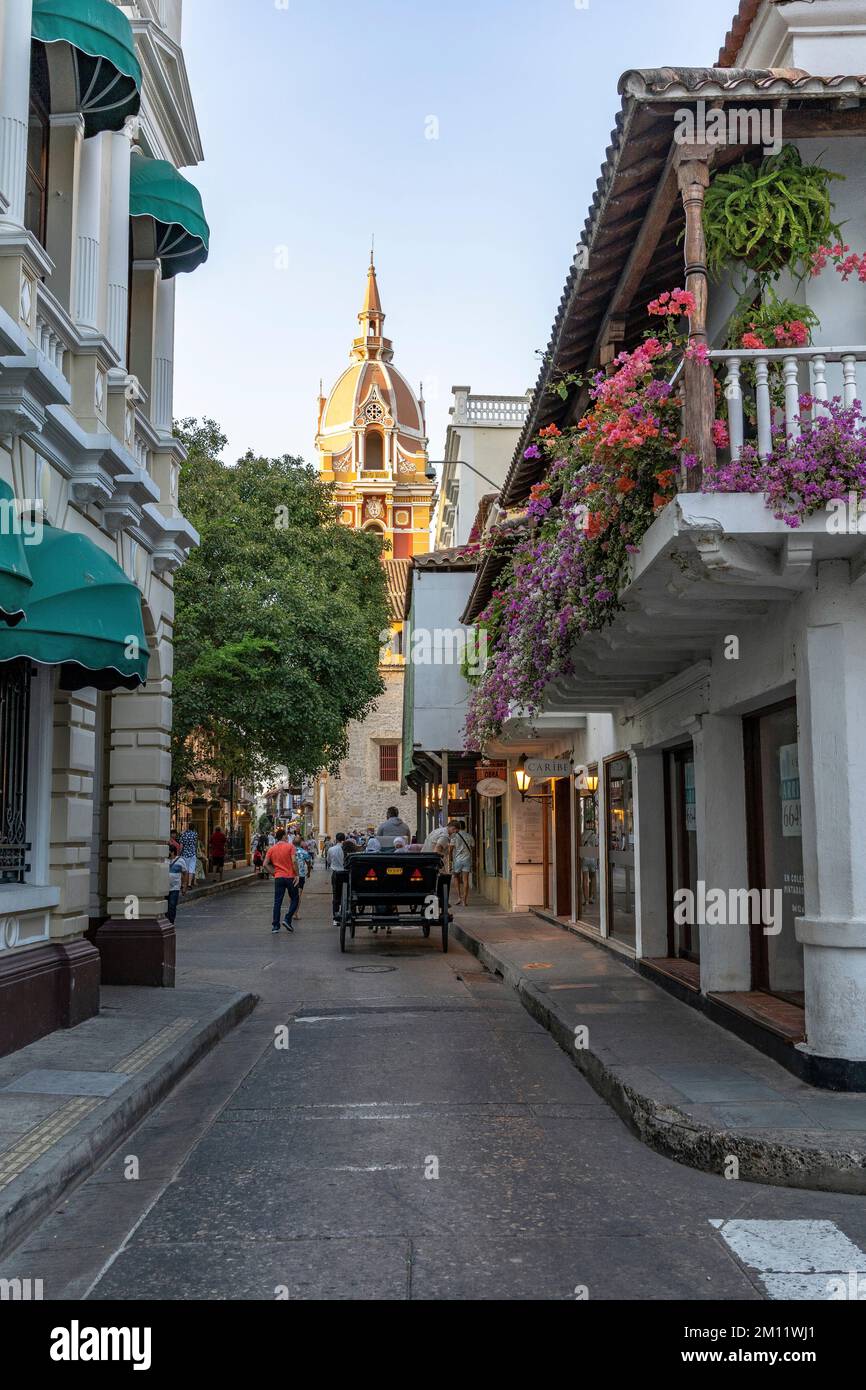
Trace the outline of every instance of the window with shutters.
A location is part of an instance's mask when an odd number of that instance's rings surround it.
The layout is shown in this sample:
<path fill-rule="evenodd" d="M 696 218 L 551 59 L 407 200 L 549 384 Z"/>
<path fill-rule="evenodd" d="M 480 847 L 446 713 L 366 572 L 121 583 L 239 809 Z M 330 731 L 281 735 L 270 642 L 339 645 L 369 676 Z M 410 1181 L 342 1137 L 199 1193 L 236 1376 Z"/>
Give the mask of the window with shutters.
<path fill-rule="evenodd" d="M 380 782 L 397 782 L 399 778 L 399 745 L 395 744 L 380 745 L 379 751 L 380 767 Z"/>

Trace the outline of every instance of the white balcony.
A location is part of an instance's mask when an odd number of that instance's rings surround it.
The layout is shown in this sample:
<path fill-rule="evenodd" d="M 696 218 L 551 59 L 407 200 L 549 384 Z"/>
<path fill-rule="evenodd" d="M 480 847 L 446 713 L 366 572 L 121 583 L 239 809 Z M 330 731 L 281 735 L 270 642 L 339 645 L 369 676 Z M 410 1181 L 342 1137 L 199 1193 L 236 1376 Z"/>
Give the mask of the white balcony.
<path fill-rule="evenodd" d="M 836 347 L 811 347 L 798 348 L 719 350 L 710 352 L 710 361 L 726 364 L 725 390 L 731 459 L 740 458 L 749 422 L 744 405 L 744 392 L 753 393 L 758 453 L 764 459 L 772 452 L 773 428 L 784 424 L 786 435 L 798 437 L 801 432 L 800 396 L 809 393 L 818 403 L 814 409 L 820 410 L 820 404 L 839 396 L 846 408 L 862 397 L 865 385 L 866 346 Z M 772 376 L 778 378 L 784 395 L 783 408 L 774 408 L 771 386 Z M 743 376 L 745 367 L 754 368 L 754 386 L 744 384 Z"/>
<path fill-rule="evenodd" d="M 456 426 L 521 429 L 526 421 L 529 404 L 529 396 L 514 397 L 473 395 L 459 388 L 455 388 L 455 404 L 451 411 L 452 423 Z"/>

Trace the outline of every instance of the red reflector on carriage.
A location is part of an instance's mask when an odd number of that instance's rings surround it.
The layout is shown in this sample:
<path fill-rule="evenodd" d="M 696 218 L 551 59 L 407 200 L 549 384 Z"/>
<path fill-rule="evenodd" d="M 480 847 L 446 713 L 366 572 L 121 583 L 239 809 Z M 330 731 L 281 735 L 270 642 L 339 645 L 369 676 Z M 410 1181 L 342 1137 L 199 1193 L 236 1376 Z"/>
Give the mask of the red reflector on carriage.
<path fill-rule="evenodd" d="M 414 882 L 423 881 L 424 877 L 423 873 L 418 867 L 412 872 L 410 881 Z"/>
<path fill-rule="evenodd" d="M 366 872 L 364 881 L 378 881 L 378 877 L 377 873 L 375 869 L 371 868 Z"/>

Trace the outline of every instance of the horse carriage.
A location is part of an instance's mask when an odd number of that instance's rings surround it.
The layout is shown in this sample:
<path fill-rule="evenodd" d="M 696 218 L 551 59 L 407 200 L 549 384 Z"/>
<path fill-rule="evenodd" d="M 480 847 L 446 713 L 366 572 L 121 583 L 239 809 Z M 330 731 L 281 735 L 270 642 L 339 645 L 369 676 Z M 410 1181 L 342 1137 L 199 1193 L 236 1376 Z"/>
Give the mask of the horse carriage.
<path fill-rule="evenodd" d="M 443 953 L 448 951 L 449 924 L 453 917 L 449 910 L 451 874 L 442 871 L 442 862 L 438 854 L 380 852 L 376 853 L 358 853 L 346 858 L 346 867 L 337 873 L 341 896 L 339 918 L 341 951 L 345 952 L 348 940 L 354 939 L 359 921 L 369 927 L 420 927 L 425 938 L 429 937 L 433 924 L 441 928 Z"/>

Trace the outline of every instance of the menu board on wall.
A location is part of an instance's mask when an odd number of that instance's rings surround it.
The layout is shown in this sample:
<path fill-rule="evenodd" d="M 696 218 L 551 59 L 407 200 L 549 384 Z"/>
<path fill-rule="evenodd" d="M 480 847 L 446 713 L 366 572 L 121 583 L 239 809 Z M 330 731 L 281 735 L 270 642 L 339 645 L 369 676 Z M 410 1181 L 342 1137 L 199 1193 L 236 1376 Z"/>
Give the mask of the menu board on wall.
<path fill-rule="evenodd" d="M 522 802 L 515 797 L 512 802 L 512 831 L 511 838 L 513 859 L 516 864 L 541 864 L 543 860 L 543 827 L 544 803 L 539 800 L 529 800 Z"/>
<path fill-rule="evenodd" d="M 696 810 L 695 765 L 693 761 L 687 761 L 684 767 L 685 799 L 684 797 L 685 823 L 686 832 L 696 832 L 697 828 Z"/>
<path fill-rule="evenodd" d="M 779 749 L 780 769 L 780 790 L 782 817 L 782 834 L 784 838 L 802 837 L 800 779 L 799 773 L 798 744 L 782 745 Z"/>

